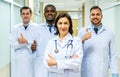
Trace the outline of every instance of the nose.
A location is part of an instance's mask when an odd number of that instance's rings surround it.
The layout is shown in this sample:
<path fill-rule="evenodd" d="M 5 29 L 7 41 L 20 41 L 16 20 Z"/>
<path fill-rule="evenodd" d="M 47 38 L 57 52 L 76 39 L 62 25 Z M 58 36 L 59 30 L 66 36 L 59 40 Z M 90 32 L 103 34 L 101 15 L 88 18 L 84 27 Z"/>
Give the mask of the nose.
<path fill-rule="evenodd" d="M 96 14 L 94 16 L 95 18 L 99 16 L 100 15 Z"/>
<path fill-rule="evenodd" d="M 97 15 L 93 16 L 96 17 L 97 17 Z"/>
<path fill-rule="evenodd" d="M 50 10 L 49 9 L 48 14 L 51 14 L 53 12 Z"/>
<path fill-rule="evenodd" d="M 64 29 L 65 25 L 64 24 L 61 25 Z"/>

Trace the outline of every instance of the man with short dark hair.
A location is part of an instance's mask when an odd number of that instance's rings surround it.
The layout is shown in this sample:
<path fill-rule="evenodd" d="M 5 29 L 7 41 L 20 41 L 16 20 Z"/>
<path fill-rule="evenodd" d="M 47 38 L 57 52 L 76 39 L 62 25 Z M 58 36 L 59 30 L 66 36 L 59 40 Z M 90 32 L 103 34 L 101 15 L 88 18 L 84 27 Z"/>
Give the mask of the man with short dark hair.
<path fill-rule="evenodd" d="M 55 29 L 54 25 L 55 19 L 57 14 L 55 6 L 51 4 L 49 4 L 45 6 L 44 11 L 44 16 L 46 20 L 46 22 L 45 23 L 41 23 L 38 27 L 37 29 L 39 30 L 37 30 L 39 34 L 39 42 L 37 47 L 38 49 L 36 58 L 35 63 L 35 77 L 47 77 L 48 74 L 46 69 L 45 69 L 43 60 L 46 47 L 47 44 L 50 39 L 54 37 Z"/>
<path fill-rule="evenodd" d="M 31 22 L 30 21 L 32 14 L 32 12 L 30 8 L 26 6 L 25 6 L 21 8 L 20 11 L 20 15 L 22 19 L 22 23 L 18 24 L 12 29 L 11 38 L 12 42 L 11 40 L 11 45 L 14 51 L 14 55 L 15 54 L 13 58 L 16 58 L 13 60 L 15 60 L 13 68 L 15 68 L 14 72 L 16 73 L 14 73 L 15 75 L 13 76 L 18 77 L 33 77 L 34 69 L 34 54 L 36 50 L 37 49 L 31 49 L 31 45 L 34 44 L 38 43 L 37 42 L 36 39 L 37 41 L 36 37 L 37 38 L 36 28 L 36 24 Z"/>

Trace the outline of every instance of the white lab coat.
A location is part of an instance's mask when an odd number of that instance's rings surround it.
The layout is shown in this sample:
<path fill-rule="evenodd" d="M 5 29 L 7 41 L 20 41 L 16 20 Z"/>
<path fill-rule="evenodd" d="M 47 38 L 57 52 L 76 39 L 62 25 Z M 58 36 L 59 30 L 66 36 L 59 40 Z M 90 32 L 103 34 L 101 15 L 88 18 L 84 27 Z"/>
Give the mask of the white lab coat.
<path fill-rule="evenodd" d="M 45 58 L 44 60 L 46 68 L 47 66 L 48 72 L 48 77 L 80 77 L 80 71 L 82 59 L 83 53 L 81 40 L 76 37 L 71 36 L 69 33 L 65 36 L 65 37 L 62 43 L 61 41 L 60 43 L 59 36 L 56 37 L 52 39 L 48 42 L 45 54 Z M 49 59 L 48 54 L 49 54 L 55 58 L 57 62 L 57 66 L 48 66 L 46 62 L 47 59 Z M 75 55 L 75 54 L 79 56 L 77 59 L 72 59 L 71 57 L 68 56 L 71 56 Z M 57 41 L 57 49 L 60 51 L 57 53 L 55 53 L 56 46 L 55 41 L 56 39 Z M 70 44 L 70 40 L 73 40 L 72 45 L 73 45 L 73 49 L 70 45 L 67 49 L 67 46 Z M 65 59 L 66 54 L 67 56 L 68 57 L 70 58 L 66 58 Z"/>
<path fill-rule="evenodd" d="M 113 34 L 111 30 L 110 30 L 104 26 L 102 24 L 102 28 L 98 31 L 97 35 L 94 31 L 92 27 L 92 25 L 91 25 L 87 27 L 88 28 L 88 32 L 91 32 L 92 36 L 91 34 L 92 37 L 84 42 L 83 45 L 83 51 L 84 53 L 82 65 L 82 70 L 81 77 L 109 77 L 109 68 L 111 68 L 112 72 L 112 74 L 118 74 L 118 70 L 117 57 L 117 53 L 115 47 L 115 42 L 114 38 L 115 39 Z M 78 35 L 80 38 L 83 37 L 84 33 L 86 32 L 86 28 L 83 28 L 79 31 Z"/>
<path fill-rule="evenodd" d="M 50 33 L 48 25 L 47 27 L 48 24 L 47 23 L 43 23 L 37 26 L 37 31 L 39 34 L 39 44 L 38 42 L 39 45 L 37 47 L 38 50 L 36 54 L 35 63 L 35 70 L 34 68 L 35 73 L 35 77 L 47 77 L 47 71 L 45 67 L 44 66 L 43 60 L 46 47 L 47 44 L 49 40 L 55 36 L 54 33 L 55 33 L 55 29 L 53 25 L 52 30 L 52 32 Z"/>
<path fill-rule="evenodd" d="M 15 74 L 14 72 L 15 75 L 13 76 L 18 77 L 33 77 L 34 69 L 34 57 L 35 53 L 32 53 L 31 46 L 31 45 L 33 42 L 33 40 L 37 40 L 36 25 L 36 24 L 30 22 L 29 25 L 25 31 L 25 28 L 24 28 L 22 23 L 15 26 L 14 27 L 12 30 L 11 37 L 11 45 L 14 51 L 14 57 L 12 58 L 16 58 L 13 60 L 15 60 L 13 68 L 15 68 L 14 70 Z M 27 39 L 28 40 L 28 44 L 19 44 L 18 42 L 18 38 L 19 38 L 21 33 L 22 33 L 23 37 Z"/>

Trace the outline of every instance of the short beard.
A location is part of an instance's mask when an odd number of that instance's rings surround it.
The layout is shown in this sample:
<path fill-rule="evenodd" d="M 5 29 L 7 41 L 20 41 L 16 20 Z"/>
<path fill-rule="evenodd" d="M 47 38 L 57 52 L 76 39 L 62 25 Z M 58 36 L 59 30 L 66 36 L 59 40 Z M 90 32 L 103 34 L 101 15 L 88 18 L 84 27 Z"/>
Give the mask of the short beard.
<path fill-rule="evenodd" d="M 96 26 L 100 25 L 101 21 L 100 21 L 97 23 L 95 23 L 91 21 L 93 25 L 97 25 Z"/>

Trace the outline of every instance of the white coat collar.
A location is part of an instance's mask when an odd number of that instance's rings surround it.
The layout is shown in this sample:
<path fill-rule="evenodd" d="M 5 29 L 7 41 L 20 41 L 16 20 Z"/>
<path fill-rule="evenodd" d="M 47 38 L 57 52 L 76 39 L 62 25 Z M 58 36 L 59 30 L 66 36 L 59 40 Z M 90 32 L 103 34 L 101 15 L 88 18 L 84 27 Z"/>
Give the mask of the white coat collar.
<path fill-rule="evenodd" d="M 43 27 L 45 27 L 49 33 L 49 25 L 48 27 L 49 24 L 45 22 L 44 24 L 43 22 Z M 55 33 L 55 24 L 51 24 L 53 25 L 51 28 L 51 33 Z"/>
<path fill-rule="evenodd" d="M 98 34 L 106 30 L 107 29 L 102 23 L 102 26 L 100 30 L 99 29 Z M 90 25 L 86 28 L 88 28 L 88 31 L 93 31 L 91 32 L 95 31 L 93 29 L 93 25 Z"/>
<path fill-rule="evenodd" d="M 26 30 L 29 28 L 32 23 L 30 22 L 26 25 L 28 25 L 28 28 Z M 21 27 L 24 29 L 25 29 L 23 25 L 25 24 L 21 23 Z"/>
<path fill-rule="evenodd" d="M 73 37 L 69 32 L 64 38 L 62 41 L 59 39 L 59 35 L 58 34 L 56 38 L 54 38 L 54 41 L 57 40 L 57 45 L 58 45 L 64 48 L 70 41 L 71 40 L 73 40 Z"/>
<path fill-rule="evenodd" d="M 63 38 L 63 41 L 68 40 L 73 40 L 73 36 L 69 33 Z M 59 37 L 59 35 L 57 35 L 56 40 L 61 40 Z"/>

